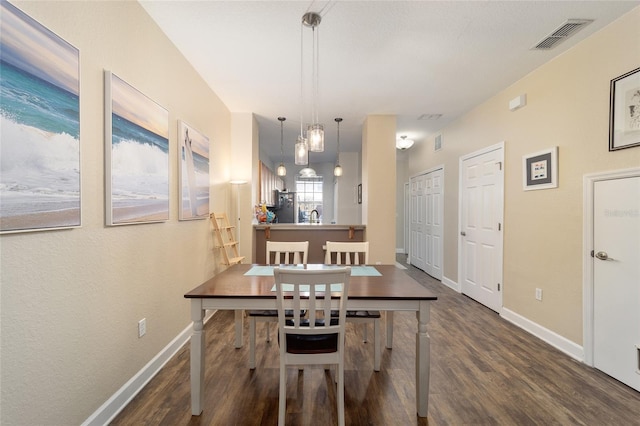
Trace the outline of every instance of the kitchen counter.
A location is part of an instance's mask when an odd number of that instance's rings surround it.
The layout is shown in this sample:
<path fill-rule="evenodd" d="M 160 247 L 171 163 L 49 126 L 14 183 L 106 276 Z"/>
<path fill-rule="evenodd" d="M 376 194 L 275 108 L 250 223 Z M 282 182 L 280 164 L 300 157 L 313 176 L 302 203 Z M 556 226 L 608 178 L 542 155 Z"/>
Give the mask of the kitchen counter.
<path fill-rule="evenodd" d="M 316 224 L 302 223 L 298 224 L 292 223 L 287 223 L 277 224 L 257 224 L 253 225 L 253 244 L 252 263 L 265 263 L 266 259 L 266 240 L 279 241 L 309 241 L 308 263 L 324 263 L 324 246 L 326 241 L 355 242 L 365 241 L 364 236 L 366 229 L 365 225 Z"/>

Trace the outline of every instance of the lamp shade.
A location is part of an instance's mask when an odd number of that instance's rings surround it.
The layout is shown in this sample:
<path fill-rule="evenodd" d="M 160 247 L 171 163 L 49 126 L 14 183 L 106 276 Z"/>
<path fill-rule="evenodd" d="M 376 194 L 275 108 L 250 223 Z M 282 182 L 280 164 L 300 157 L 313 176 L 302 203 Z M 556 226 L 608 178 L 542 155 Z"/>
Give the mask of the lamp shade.
<path fill-rule="evenodd" d="M 295 144 L 295 150 L 294 155 L 295 161 L 295 165 L 306 165 L 308 162 L 308 152 L 307 139 L 298 136 L 298 138 Z"/>
<path fill-rule="evenodd" d="M 308 126 L 307 131 L 307 137 L 309 145 L 308 149 L 312 152 L 324 152 L 324 130 L 322 124 L 313 124 Z"/>
<path fill-rule="evenodd" d="M 409 149 L 412 145 L 413 147 L 414 141 L 411 139 L 407 139 L 407 136 L 401 136 L 401 138 L 396 140 L 396 148 L 400 150 L 404 150 Z"/>
<path fill-rule="evenodd" d="M 337 164 L 334 169 L 334 176 L 338 177 L 342 176 L 343 172 L 343 171 L 342 167 L 338 164 Z"/>
<path fill-rule="evenodd" d="M 277 175 L 280 176 L 286 176 L 286 169 L 283 163 L 280 163 L 280 164 L 277 169 Z"/>

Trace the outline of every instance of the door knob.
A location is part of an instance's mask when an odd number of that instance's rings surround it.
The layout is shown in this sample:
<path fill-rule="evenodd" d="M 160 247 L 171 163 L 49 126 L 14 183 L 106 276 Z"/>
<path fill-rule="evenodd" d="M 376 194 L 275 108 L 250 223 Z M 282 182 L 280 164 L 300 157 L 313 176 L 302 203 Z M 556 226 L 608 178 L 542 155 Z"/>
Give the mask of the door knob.
<path fill-rule="evenodd" d="M 462 236 L 466 236 L 466 232 L 465 231 L 461 231 L 460 234 Z"/>
<path fill-rule="evenodd" d="M 600 260 L 605 260 L 603 261 L 609 260 L 613 260 L 611 257 L 610 259 L 608 255 L 606 252 L 600 251 L 595 254 L 595 257 L 599 259 Z"/>

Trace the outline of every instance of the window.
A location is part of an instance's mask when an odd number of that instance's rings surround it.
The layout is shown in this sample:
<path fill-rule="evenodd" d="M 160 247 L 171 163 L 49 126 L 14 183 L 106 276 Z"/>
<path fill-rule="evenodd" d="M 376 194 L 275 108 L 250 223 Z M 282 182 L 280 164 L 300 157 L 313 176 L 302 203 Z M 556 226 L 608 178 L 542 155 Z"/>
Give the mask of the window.
<path fill-rule="evenodd" d="M 311 212 L 315 209 L 318 213 L 318 220 L 322 222 L 323 210 L 323 179 L 320 175 L 315 177 L 309 178 L 298 177 L 296 181 L 296 189 L 298 205 L 298 223 L 309 223 Z"/>

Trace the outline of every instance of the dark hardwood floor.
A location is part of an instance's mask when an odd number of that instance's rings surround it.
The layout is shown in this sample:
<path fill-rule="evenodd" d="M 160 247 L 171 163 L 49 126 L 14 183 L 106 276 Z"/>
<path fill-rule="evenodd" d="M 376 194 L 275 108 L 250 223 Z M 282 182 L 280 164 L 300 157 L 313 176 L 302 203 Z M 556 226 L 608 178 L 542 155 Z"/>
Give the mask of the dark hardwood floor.
<path fill-rule="evenodd" d="M 599 371 L 584 365 L 502 319 L 495 313 L 470 299 L 451 290 L 416 268 L 410 267 L 406 272 L 439 296 L 439 300 L 432 304 L 429 331 L 431 338 L 431 372 L 428 418 L 417 418 L 415 407 L 415 313 L 395 312 L 394 348 L 383 352 L 380 373 L 373 372 L 372 344 L 361 342 L 362 330 L 348 323 L 345 375 L 346 423 L 352 425 L 640 425 L 640 394 Z M 248 367 L 248 342 L 240 349 L 234 349 L 233 312 L 220 311 L 206 324 L 207 341 L 204 413 L 196 417 L 190 415 L 189 345 L 185 346 L 117 417 L 111 425 L 277 425 L 279 371 L 277 342 L 265 342 L 263 324 L 258 327 L 257 368 L 252 372 Z M 288 369 L 287 400 L 287 425 L 326 425 L 338 423 L 332 374 L 316 367 L 308 367 L 301 371 Z M 248 339 L 248 322 L 245 322 L 245 339 Z"/>

